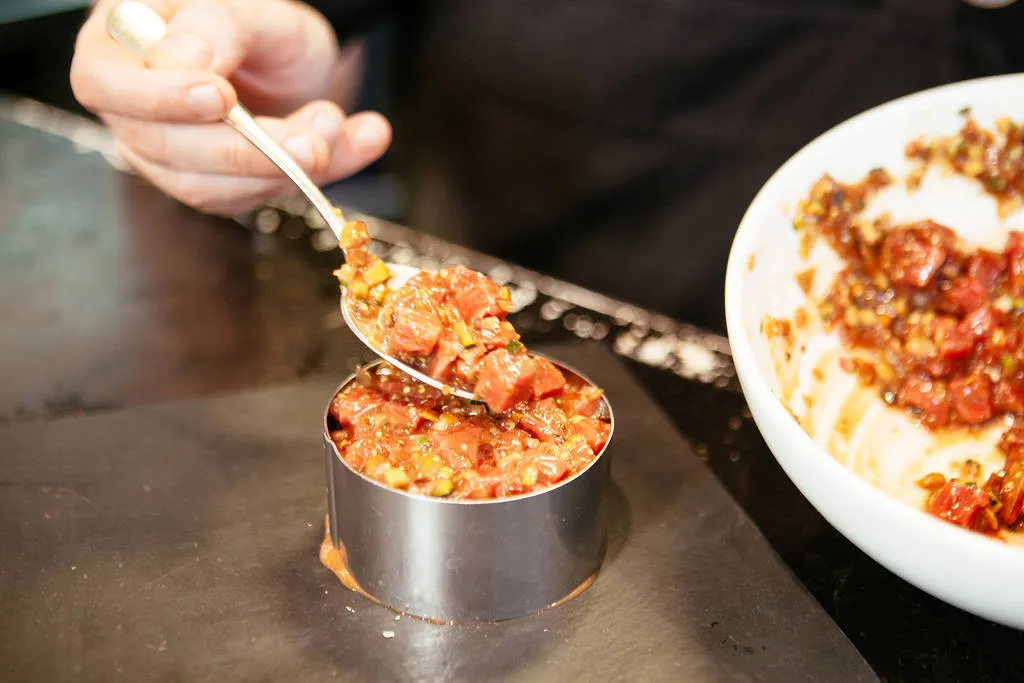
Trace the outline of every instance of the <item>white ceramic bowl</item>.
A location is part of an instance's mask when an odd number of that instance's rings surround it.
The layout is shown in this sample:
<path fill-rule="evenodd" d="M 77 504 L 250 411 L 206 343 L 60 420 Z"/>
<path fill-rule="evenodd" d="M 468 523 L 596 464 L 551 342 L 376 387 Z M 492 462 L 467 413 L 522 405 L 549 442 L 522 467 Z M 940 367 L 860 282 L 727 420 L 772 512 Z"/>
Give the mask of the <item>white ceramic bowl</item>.
<path fill-rule="evenodd" d="M 829 522 L 866 553 L 899 576 L 940 599 L 974 614 L 1024 630 L 1024 549 L 952 526 L 868 482 L 839 462 L 804 431 L 780 399 L 780 383 L 760 324 L 765 315 L 789 316 L 806 298 L 794 280 L 794 274 L 808 267 L 798 254 L 791 209 L 825 171 L 840 181 L 854 182 L 873 167 L 884 166 L 900 178 L 910 167 L 902 154 L 907 141 L 922 135 L 954 135 L 963 124 L 962 109 L 967 106 L 982 125 L 989 126 L 1001 115 L 1020 120 L 1024 107 L 1024 74 L 975 80 L 937 88 L 895 100 L 854 117 L 817 138 L 788 161 L 769 179 L 748 208 L 736 235 L 729 260 L 726 284 L 727 326 L 736 369 L 754 419 L 771 450 L 792 481 Z M 930 217 L 953 227 L 970 243 L 1002 248 L 1008 228 L 1024 229 L 1024 211 L 1000 220 L 993 201 L 970 182 L 957 178 L 930 179 L 920 194 L 895 189 L 884 203 L 898 221 Z"/>

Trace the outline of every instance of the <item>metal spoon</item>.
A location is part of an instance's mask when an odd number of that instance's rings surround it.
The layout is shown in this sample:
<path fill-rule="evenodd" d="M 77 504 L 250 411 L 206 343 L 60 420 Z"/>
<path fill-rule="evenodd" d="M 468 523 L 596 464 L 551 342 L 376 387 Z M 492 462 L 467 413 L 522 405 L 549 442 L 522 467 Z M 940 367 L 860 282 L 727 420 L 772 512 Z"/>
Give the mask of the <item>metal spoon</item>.
<path fill-rule="evenodd" d="M 287 175 L 309 201 L 335 235 L 340 240 L 342 228 L 346 222 L 340 211 L 328 200 L 314 182 L 279 144 L 258 124 L 252 115 L 241 103 L 236 103 L 224 120 L 245 137 Z M 111 9 L 106 22 L 108 32 L 116 40 L 143 58 L 166 34 L 167 26 L 162 17 L 148 6 L 134 0 L 125 0 Z M 477 399 L 473 393 L 447 385 L 406 364 L 373 345 L 367 333 L 358 323 L 343 294 L 341 298 L 341 308 L 345 321 L 358 339 L 386 361 L 425 384 L 466 399 Z M 416 268 L 387 263 L 391 276 L 387 284 L 395 290 L 420 271 Z"/>
<path fill-rule="evenodd" d="M 418 380 L 428 385 L 461 398 L 473 400 L 479 400 L 472 392 L 450 386 L 391 356 L 373 344 L 366 330 L 364 330 L 350 310 L 346 297 L 342 294 L 341 301 L 341 309 L 344 319 L 356 337 L 368 347 L 389 363 Z M 391 275 L 386 285 L 391 289 L 398 289 L 408 280 L 421 271 L 415 267 L 386 263 Z"/>

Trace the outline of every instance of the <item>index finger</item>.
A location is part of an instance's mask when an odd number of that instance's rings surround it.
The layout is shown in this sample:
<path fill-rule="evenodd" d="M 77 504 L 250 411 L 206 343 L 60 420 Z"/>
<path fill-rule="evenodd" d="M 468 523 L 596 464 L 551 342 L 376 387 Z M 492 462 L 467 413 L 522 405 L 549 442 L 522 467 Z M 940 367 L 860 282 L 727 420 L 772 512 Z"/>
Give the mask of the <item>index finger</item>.
<path fill-rule="evenodd" d="M 150 69 L 142 59 L 110 37 L 106 29 L 106 17 L 114 3 L 101 2 L 95 8 L 79 34 L 71 69 L 71 83 L 75 96 L 85 108 L 98 113 L 109 113 L 146 120 L 177 122 L 205 122 L 222 119 L 237 101 L 235 90 L 224 78 L 210 71 L 193 69 Z"/>

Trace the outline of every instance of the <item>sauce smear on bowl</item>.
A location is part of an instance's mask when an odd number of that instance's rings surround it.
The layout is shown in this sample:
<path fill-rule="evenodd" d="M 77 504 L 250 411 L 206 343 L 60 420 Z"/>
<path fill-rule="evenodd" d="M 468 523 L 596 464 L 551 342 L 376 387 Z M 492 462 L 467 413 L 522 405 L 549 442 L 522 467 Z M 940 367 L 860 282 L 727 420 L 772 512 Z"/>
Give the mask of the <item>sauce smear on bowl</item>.
<path fill-rule="evenodd" d="M 824 175 L 800 204 L 794 224 L 808 243 L 821 237 L 845 262 L 817 309 L 827 330 L 836 330 L 849 353 L 840 364 L 866 385 L 876 387 L 885 403 L 916 415 L 929 430 L 981 427 L 998 418 L 1024 418 L 1024 233 L 1011 231 L 1002 251 L 965 248 L 955 231 L 931 220 L 896 225 L 886 215 L 869 221 L 860 215 L 873 194 L 893 181 L 884 170 L 875 169 L 857 184 L 844 184 Z M 1024 428 L 1010 425 L 997 446 L 1005 461 L 1001 469 L 985 474 L 977 463 L 969 460 L 954 477 L 935 472 L 922 478 L 918 485 L 931 492 L 925 506 L 930 513 L 962 527 L 986 533 L 1017 529 L 1024 521 Z M 1004 126 L 1007 144 L 1000 146 L 970 120 L 958 138 L 932 143 L 917 140 L 906 153 L 916 158 L 941 158 L 955 170 L 986 181 L 986 189 L 1003 201 L 1018 188 L 1020 152 L 1009 158 L 1009 150 L 1022 144 L 1016 128 Z M 976 166 L 969 161 L 980 154 L 986 161 Z"/>

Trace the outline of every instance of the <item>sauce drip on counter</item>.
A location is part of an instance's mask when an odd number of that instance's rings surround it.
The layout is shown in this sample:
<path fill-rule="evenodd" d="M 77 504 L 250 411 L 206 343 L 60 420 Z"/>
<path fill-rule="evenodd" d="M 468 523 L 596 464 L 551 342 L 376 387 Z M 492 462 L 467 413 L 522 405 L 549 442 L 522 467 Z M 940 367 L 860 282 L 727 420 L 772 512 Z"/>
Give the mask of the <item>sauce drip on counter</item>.
<path fill-rule="evenodd" d="M 374 603 L 384 605 L 380 601 L 365 591 L 352 574 L 348 564 L 347 552 L 344 547 L 335 547 L 331 538 L 329 516 L 326 521 L 325 534 L 319 550 L 319 558 L 322 564 L 335 575 L 346 588 L 360 595 Z M 567 595 L 548 607 L 557 607 L 562 605 L 585 592 L 597 579 L 598 571 L 587 578 Z M 427 619 L 413 615 L 407 615 L 431 623 L 451 625 L 457 623 L 449 620 Z"/>

